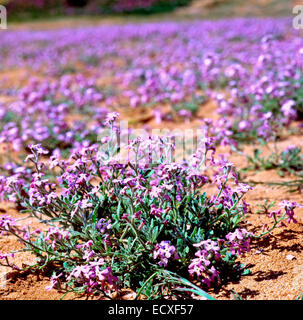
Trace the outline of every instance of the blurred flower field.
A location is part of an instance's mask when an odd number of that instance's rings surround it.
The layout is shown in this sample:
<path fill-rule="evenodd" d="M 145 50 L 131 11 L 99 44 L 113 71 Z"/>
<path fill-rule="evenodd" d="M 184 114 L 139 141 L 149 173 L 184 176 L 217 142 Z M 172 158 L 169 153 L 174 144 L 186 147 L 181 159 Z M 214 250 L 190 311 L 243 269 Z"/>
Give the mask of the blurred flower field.
<path fill-rule="evenodd" d="M 303 88 L 303 40 L 299 31 L 293 29 L 290 18 L 237 18 L 233 19 L 114 24 L 40 30 L 1 30 L 0 45 L 0 264 L 6 275 L 6 284 L 0 291 L 0 299 L 22 299 L 22 295 L 30 299 L 67 297 L 97 299 L 182 299 L 301 299 L 303 286 L 300 275 L 302 262 L 302 219 L 303 157 L 302 150 Z M 34 274 L 44 279 L 38 283 L 34 279 Z M 38 295 L 26 287 L 29 282 Z"/>

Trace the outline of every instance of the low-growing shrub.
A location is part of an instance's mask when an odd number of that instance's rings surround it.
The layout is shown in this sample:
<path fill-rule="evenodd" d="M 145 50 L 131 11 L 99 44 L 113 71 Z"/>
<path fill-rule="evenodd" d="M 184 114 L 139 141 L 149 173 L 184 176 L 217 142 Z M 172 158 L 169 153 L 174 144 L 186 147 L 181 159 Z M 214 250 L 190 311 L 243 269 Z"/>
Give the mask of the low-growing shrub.
<path fill-rule="evenodd" d="M 193 293 L 210 297 L 201 289 L 219 285 L 232 275 L 240 275 L 244 268 L 235 259 L 250 249 L 250 238 L 265 235 L 285 220 L 295 222 L 294 209 L 298 204 L 285 201 L 280 205 L 286 212 L 269 212 L 274 219 L 274 225 L 260 235 L 254 235 L 246 230 L 243 221 L 250 207 L 242 198 L 251 188 L 247 185 L 237 183 L 237 174 L 232 164 L 224 160 L 215 158 L 215 149 L 210 138 L 206 138 L 206 143 L 201 145 L 189 160 L 181 163 L 168 161 L 163 155 L 156 161 L 150 162 L 150 153 L 153 148 L 165 149 L 164 137 L 137 138 L 129 143 L 130 155 L 127 161 L 117 161 L 117 148 L 115 144 L 108 143 L 119 130 L 115 124 L 117 113 L 109 113 L 105 123 L 110 129 L 109 137 L 102 138 L 101 149 L 98 144 L 76 149 L 67 161 L 52 155 L 48 164 L 40 159 L 49 153 L 40 145 L 30 145 L 31 154 L 27 156 L 26 162 L 32 163 L 33 171 L 31 180 L 20 170 L 13 176 L 1 176 L 2 195 L 20 203 L 24 210 L 48 226 L 45 231 L 19 228 L 17 221 L 5 215 L 1 215 L 0 228 L 2 233 L 8 232 L 16 236 L 30 252 L 37 256 L 37 265 L 27 267 L 42 269 L 51 265 L 56 268 L 49 289 L 55 287 L 65 292 L 71 291 L 80 293 L 95 294 L 112 298 L 121 296 L 123 289 L 132 289 L 141 298 L 153 299 L 167 297 L 173 298 L 192 297 Z M 2 264 L 19 269 L 10 260 L 10 253 L 1 255 Z M 211 195 L 207 191 L 207 187 L 216 184 L 219 190 Z M 200 288 L 192 282 L 200 283 Z"/>

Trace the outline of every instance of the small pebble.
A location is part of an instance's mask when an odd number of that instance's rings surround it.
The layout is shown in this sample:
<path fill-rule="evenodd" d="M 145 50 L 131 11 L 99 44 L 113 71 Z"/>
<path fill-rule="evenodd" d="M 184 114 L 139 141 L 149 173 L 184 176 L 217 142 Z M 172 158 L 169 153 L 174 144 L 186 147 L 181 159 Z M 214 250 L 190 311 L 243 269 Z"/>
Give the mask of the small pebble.
<path fill-rule="evenodd" d="M 288 260 L 292 260 L 296 259 L 296 257 L 292 255 L 287 255 L 286 258 Z"/>

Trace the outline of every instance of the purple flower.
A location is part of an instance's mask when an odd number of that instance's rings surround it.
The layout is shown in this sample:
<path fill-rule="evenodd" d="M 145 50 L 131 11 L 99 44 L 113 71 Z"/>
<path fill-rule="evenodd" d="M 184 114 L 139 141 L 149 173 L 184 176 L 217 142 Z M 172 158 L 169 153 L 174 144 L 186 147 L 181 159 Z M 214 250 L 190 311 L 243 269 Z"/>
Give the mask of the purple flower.
<path fill-rule="evenodd" d="M 292 201 L 284 200 L 278 204 L 281 208 L 285 209 L 287 217 L 287 222 L 289 223 L 294 222 L 292 223 L 297 223 L 297 221 L 294 217 L 294 210 L 296 207 L 303 208 L 303 205 L 298 204 L 296 201 Z"/>
<path fill-rule="evenodd" d="M 111 229 L 112 227 L 111 220 L 106 220 L 103 218 L 102 218 L 98 221 L 97 226 L 97 228 L 102 234 Z"/>
<path fill-rule="evenodd" d="M 31 149 L 32 152 L 39 155 L 44 154 L 48 154 L 49 152 L 49 151 L 45 149 L 40 145 L 42 144 L 37 144 L 35 145 L 28 145 L 28 148 Z"/>
<path fill-rule="evenodd" d="M 161 241 L 161 243 L 156 245 L 154 250 L 153 253 L 153 257 L 156 261 L 156 259 L 160 259 L 161 260 L 157 263 L 161 266 L 164 266 L 165 268 L 168 264 L 168 262 L 171 258 L 171 260 L 177 260 L 180 258 L 175 247 L 170 244 L 170 241 Z"/>
<path fill-rule="evenodd" d="M 243 131 L 248 131 L 252 129 L 252 123 L 246 120 L 243 120 L 239 122 L 238 126 L 238 130 L 242 132 Z"/>
<path fill-rule="evenodd" d="M 247 193 L 248 191 L 253 189 L 252 187 L 248 185 L 243 183 L 239 183 L 239 185 L 234 189 L 233 190 L 234 192 L 239 193 Z"/>
<path fill-rule="evenodd" d="M 16 225 L 17 223 L 15 219 L 10 217 L 6 215 L 1 215 L 0 218 L 0 235 L 1 235 L 6 231 L 15 230 Z"/>
<path fill-rule="evenodd" d="M 60 273 L 60 274 L 56 276 L 57 275 L 55 275 L 51 277 L 51 281 L 50 285 L 46 287 L 46 290 L 49 291 L 53 289 L 56 285 L 60 283 L 59 278 L 62 277 L 63 273 Z"/>
<path fill-rule="evenodd" d="M 233 232 L 229 233 L 225 236 L 228 241 L 227 246 L 229 247 L 231 254 L 235 254 L 240 255 L 243 253 L 251 251 L 250 250 L 250 236 L 253 234 L 249 233 L 246 229 L 237 229 Z"/>
<path fill-rule="evenodd" d="M 191 275 L 195 275 L 200 278 L 202 278 L 202 282 L 208 286 L 209 286 L 214 282 L 220 279 L 218 270 L 214 267 L 213 263 L 221 260 L 220 248 L 218 242 L 208 239 L 209 240 L 204 240 L 199 243 L 193 245 L 199 249 L 195 254 L 196 258 L 192 260 L 188 268 L 189 274 Z"/>
<path fill-rule="evenodd" d="M 293 108 L 296 104 L 297 103 L 293 100 L 288 100 L 282 105 L 281 109 L 283 113 L 284 116 L 290 119 L 295 120 L 297 117 L 297 111 Z"/>
<path fill-rule="evenodd" d="M 187 118 L 191 118 L 192 117 L 192 113 L 188 110 L 184 109 L 182 109 L 178 111 L 178 115 L 181 117 Z"/>
<path fill-rule="evenodd" d="M 106 117 L 105 124 L 106 125 L 110 125 L 114 123 L 119 116 L 119 113 L 115 112 L 110 112 L 112 113 L 108 113 Z"/>
<path fill-rule="evenodd" d="M 94 289 L 104 290 L 108 285 L 114 285 L 118 282 L 118 278 L 113 275 L 110 266 L 102 270 L 100 268 L 104 267 L 105 262 L 103 258 L 99 259 L 96 258 L 95 260 L 88 263 L 84 265 L 79 265 L 74 268 L 67 278 L 68 281 L 75 280 L 76 283 L 87 286 L 87 293 L 92 293 Z"/>

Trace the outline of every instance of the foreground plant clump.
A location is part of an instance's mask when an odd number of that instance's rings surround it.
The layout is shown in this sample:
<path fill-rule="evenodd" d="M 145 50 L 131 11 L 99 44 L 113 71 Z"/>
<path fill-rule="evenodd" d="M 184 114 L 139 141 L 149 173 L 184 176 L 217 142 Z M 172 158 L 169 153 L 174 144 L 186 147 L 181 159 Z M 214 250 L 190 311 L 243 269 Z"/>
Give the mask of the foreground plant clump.
<path fill-rule="evenodd" d="M 110 126 L 110 134 L 101 147 L 97 144 L 75 150 L 67 161 L 52 155 L 48 162 L 42 160 L 49 152 L 39 145 L 30 145 L 31 154 L 24 160 L 34 166 L 31 180 L 22 170 L 10 177 L 2 176 L 2 195 L 18 202 L 22 208 L 48 227 L 43 231 L 20 228 L 17 221 L 7 216 L 1 215 L 0 230 L 2 234 L 9 233 L 15 235 L 25 246 L 25 250 L 37 256 L 37 265 L 27 267 L 43 269 L 50 265 L 57 267 L 48 290 L 54 287 L 65 292 L 73 291 L 78 293 L 97 294 L 112 298 L 120 295 L 122 289 L 131 289 L 137 294 L 137 298 L 189 297 L 193 294 L 211 298 L 201 289 L 216 285 L 231 276 L 243 272 L 243 268 L 235 258 L 248 251 L 250 238 L 255 236 L 247 231 L 241 223 L 250 206 L 242 198 L 251 187 L 237 182 L 237 175 L 232 164 L 224 160 L 215 158 L 215 148 L 210 137 L 205 140 L 187 162 L 169 162 L 163 155 L 156 163 L 150 161 L 150 151 L 166 148 L 167 143 L 163 137 L 137 138 L 129 143 L 130 155 L 126 161 L 115 161 L 113 145 L 105 143 L 119 130 L 115 123 L 117 114 L 109 113 L 105 125 Z M 293 210 L 298 204 L 285 202 L 280 205 L 287 210 L 283 216 L 280 211 L 270 214 L 275 220 L 274 227 L 285 219 L 294 220 Z M 20 269 L 10 261 L 11 254 L 1 254 L 1 264 Z M 218 192 L 210 195 L 202 191 L 210 184 L 217 184 Z"/>
<path fill-rule="evenodd" d="M 289 27 L 288 19 L 250 19 L 153 24 L 104 26 L 35 32 L 9 30 L 0 37 L 0 69 L 5 73 L 15 68 L 22 69 L 19 83 L 10 84 L 10 74 L 0 79 L 0 130 L 0 200 L 14 203 L 21 217 L 17 219 L 0 214 L 0 237 L 12 235 L 22 242 L 25 250 L 37 257 L 37 263 L 31 266 L 22 266 L 22 270 L 40 271 L 52 277 L 48 289 L 55 288 L 63 293 L 74 292 L 102 298 L 120 299 L 126 293 L 137 299 L 182 299 L 202 297 L 212 299 L 205 291 L 248 272 L 241 263 L 241 255 L 249 251 L 251 239 L 257 240 L 285 223 L 295 223 L 294 209 L 299 206 L 296 202 L 284 200 L 272 211 L 273 204 L 264 203 L 262 212 L 272 218 L 272 224 L 256 235 L 246 229 L 245 217 L 251 210 L 244 197 L 251 187 L 243 183 L 247 171 L 274 169 L 282 176 L 294 175 L 299 179 L 291 182 L 295 192 L 302 189 L 302 147 L 295 145 L 280 150 L 277 145 L 290 134 L 302 135 L 302 70 L 303 44 L 301 36 Z M 152 135 L 153 128 L 188 125 L 195 129 L 196 122 L 205 134 L 191 155 L 180 159 L 173 134 Z M 247 167 L 238 172 L 226 155 L 217 155 L 216 148 L 227 147 L 248 160 Z M 0 264 L 22 271 L 14 259 L 15 252 L 0 252 Z M 21 226 L 27 216 L 40 223 L 41 228 L 36 230 Z M 147 135 L 129 138 L 140 124 Z M 119 125 L 119 111 L 122 121 L 127 120 L 131 129 Z M 253 154 L 245 154 L 247 144 L 254 144 Z M 267 157 L 261 153 L 261 146 L 266 146 L 270 153 Z M 121 143 L 125 134 L 128 144 Z"/>

